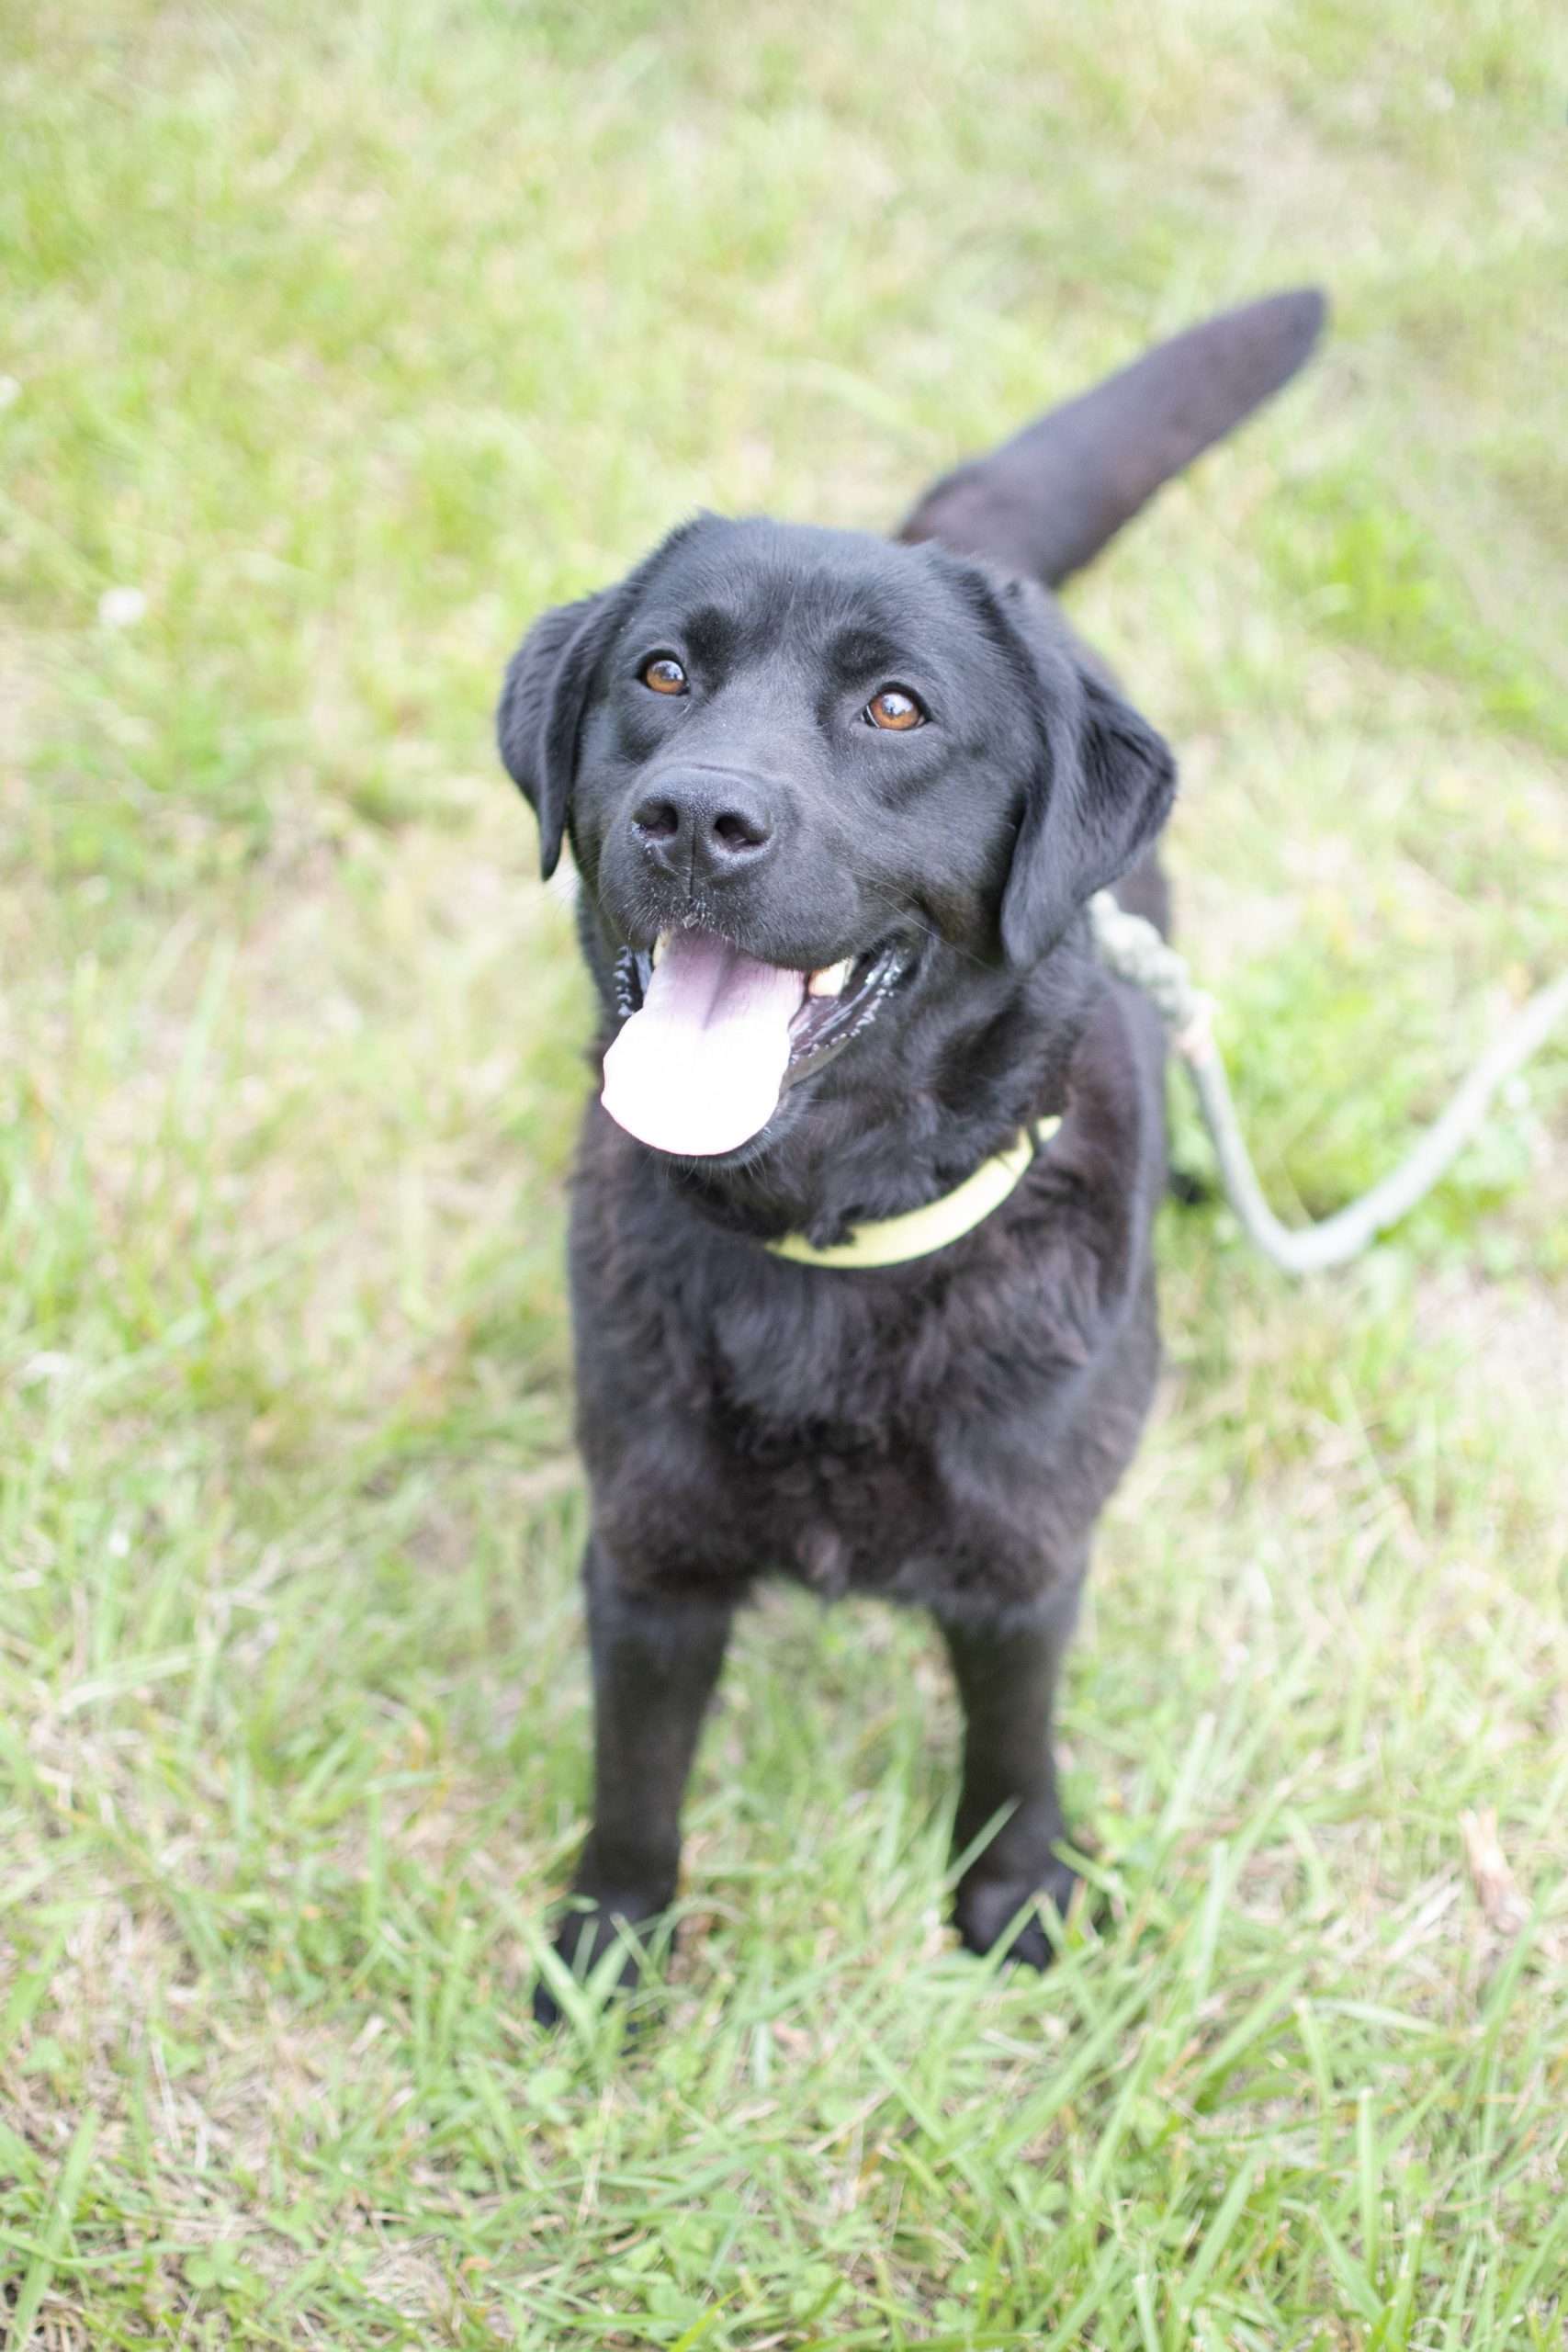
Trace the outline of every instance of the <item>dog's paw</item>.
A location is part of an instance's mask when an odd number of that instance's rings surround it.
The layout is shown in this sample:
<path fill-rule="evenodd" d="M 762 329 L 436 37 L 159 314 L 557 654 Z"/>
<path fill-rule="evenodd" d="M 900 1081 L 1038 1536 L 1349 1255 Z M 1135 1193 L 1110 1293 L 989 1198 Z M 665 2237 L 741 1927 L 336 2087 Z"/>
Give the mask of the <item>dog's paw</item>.
<path fill-rule="evenodd" d="M 1039 1882 L 968 1874 L 959 1886 L 953 1915 L 965 1948 L 980 1955 L 989 1954 L 1012 1928 L 1003 1956 L 1010 1962 L 1021 1962 L 1043 1971 L 1051 1965 L 1055 1951 L 1038 1909 L 1041 1903 L 1049 1903 L 1065 1920 L 1079 1879 L 1066 1862 L 1053 1859 Z"/>
<path fill-rule="evenodd" d="M 606 1953 L 618 1945 L 623 1954 L 620 1966 L 611 1980 L 611 1989 L 625 1994 L 636 1989 L 641 1974 L 639 1952 L 626 1941 L 627 1929 L 641 1941 L 657 1923 L 657 1913 L 637 1905 L 639 1917 L 634 1917 L 628 1905 L 604 1901 L 585 1902 L 579 1896 L 563 1919 L 554 1939 L 554 1952 L 567 1972 L 581 1984 L 595 1974 Z M 560 2021 L 562 2007 L 549 1980 L 543 1973 L 536 1980 L 532 1998 L 533 2016 L 541 2027 L 551 2029 Z"/>

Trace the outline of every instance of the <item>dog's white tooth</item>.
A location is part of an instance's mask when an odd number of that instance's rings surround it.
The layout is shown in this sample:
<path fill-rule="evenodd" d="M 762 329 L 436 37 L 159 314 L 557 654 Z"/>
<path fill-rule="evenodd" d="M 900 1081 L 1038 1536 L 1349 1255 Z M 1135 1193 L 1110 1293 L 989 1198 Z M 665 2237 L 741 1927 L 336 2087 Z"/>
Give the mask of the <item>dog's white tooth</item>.
<path fill-rule="evenodd" d="M 651 950 L 650 963 L 653 967 L 657 967 L 672 934 L 667 930 L 658 935 Z"/>
<path fill-rule="evenodd" d="M 817 997 L 840 995 L 848 979 L 852 967 L 851 959 L 846 958 L 834 965 L 813 972 L 808 978 L 807 989 L 810 995 Z"/>

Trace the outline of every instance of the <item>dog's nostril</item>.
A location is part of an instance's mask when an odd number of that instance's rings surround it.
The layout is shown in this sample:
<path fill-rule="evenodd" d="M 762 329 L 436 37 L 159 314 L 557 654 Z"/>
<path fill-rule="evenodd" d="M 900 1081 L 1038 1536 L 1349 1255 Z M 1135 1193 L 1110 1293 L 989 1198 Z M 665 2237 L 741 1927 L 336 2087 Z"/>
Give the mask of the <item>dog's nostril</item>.
<path fill-rule="evenodd" d="M 761 846 L 771 836 L 771 827 L 763 818 L 740 811 L 723 811 L 714 819 L 712 830 L 716 840 L 732 854 Z"/>
<path fill-rule="evenodd" d="M 630 823 L 642 849 L 664 866 L 690 863 L 694 875 L 700 870 L 715 877 L 758 855 L 773 840 L 773 821 L 764 804 L 739 797 L 723 800 L 704 785 L 690 790 L 682 782 L 648 789 L 632 807 Z"/>
<path fill-rule="evenodd" d="M 633 823 L 649 840 L 666 840 L 673 837 L 679 830 L 680 819 L 678 810 L 670 800 L 649 795 L 640 801 L 633 811 Z"/>

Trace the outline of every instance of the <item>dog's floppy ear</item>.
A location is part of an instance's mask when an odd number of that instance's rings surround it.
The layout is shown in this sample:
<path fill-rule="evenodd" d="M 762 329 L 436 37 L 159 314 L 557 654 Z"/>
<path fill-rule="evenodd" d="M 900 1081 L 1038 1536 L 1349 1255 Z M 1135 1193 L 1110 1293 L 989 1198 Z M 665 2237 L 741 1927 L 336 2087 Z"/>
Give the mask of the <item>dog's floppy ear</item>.
<path fill-rule="evenodd" d="M 1065 932 L 1076 912 L 1096 892 L 1119 879 L 1160 831 L 1176 792 L 1176 764 L 1167 743 L 1121 696 L 1061 644 L 1046 642 L 1032 646 L 1041 695 L 1041 758 L 1032 777 L 1000 906 L 1001 942 L 1009 963 L 1021 968 L 1036 963 Z"/>
<path fill-rule="evenodd" d="M 539 827 L 542 874 L 547 880 L 558 865 L 565 829 L 585 702 L 593 673 L 621 609 L 622 590 L 612 589 L 547 613 L 536 622 L 509 663 L 497 712 L 497 741 L 505 767 L 535 809 Z"/>

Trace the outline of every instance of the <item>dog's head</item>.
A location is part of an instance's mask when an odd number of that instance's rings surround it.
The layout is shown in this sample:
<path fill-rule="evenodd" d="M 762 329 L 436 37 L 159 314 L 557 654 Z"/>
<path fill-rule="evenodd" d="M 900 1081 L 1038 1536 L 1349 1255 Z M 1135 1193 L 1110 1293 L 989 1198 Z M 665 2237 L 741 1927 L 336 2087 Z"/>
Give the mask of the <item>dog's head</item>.
<path fill-rule="evenodd" d="M 978 972 L 1024 974 L 1049 956 L 1090 894 L 1118 878 L 1161 827 L 1174 791 L 1174 765 L 1162 740 L 1084 663 L 1047 596 L 930 544 L 903 547 L 861 534 L 705 517 L 679 530 L 618 586 L 543 616 L 510 664 L 498 718 L 502 758 L 536 812 L 547 875 L 569 833 L 581 878 L 588 951 L 617 1034 L 606 1057 L 605 1105 L 635 1136 L 672 1157 L 719 1159 L 765 1137 L 783 1101 L 851 1082 L 863 1032 L 910 1019 L 922 1000 Z"/>

